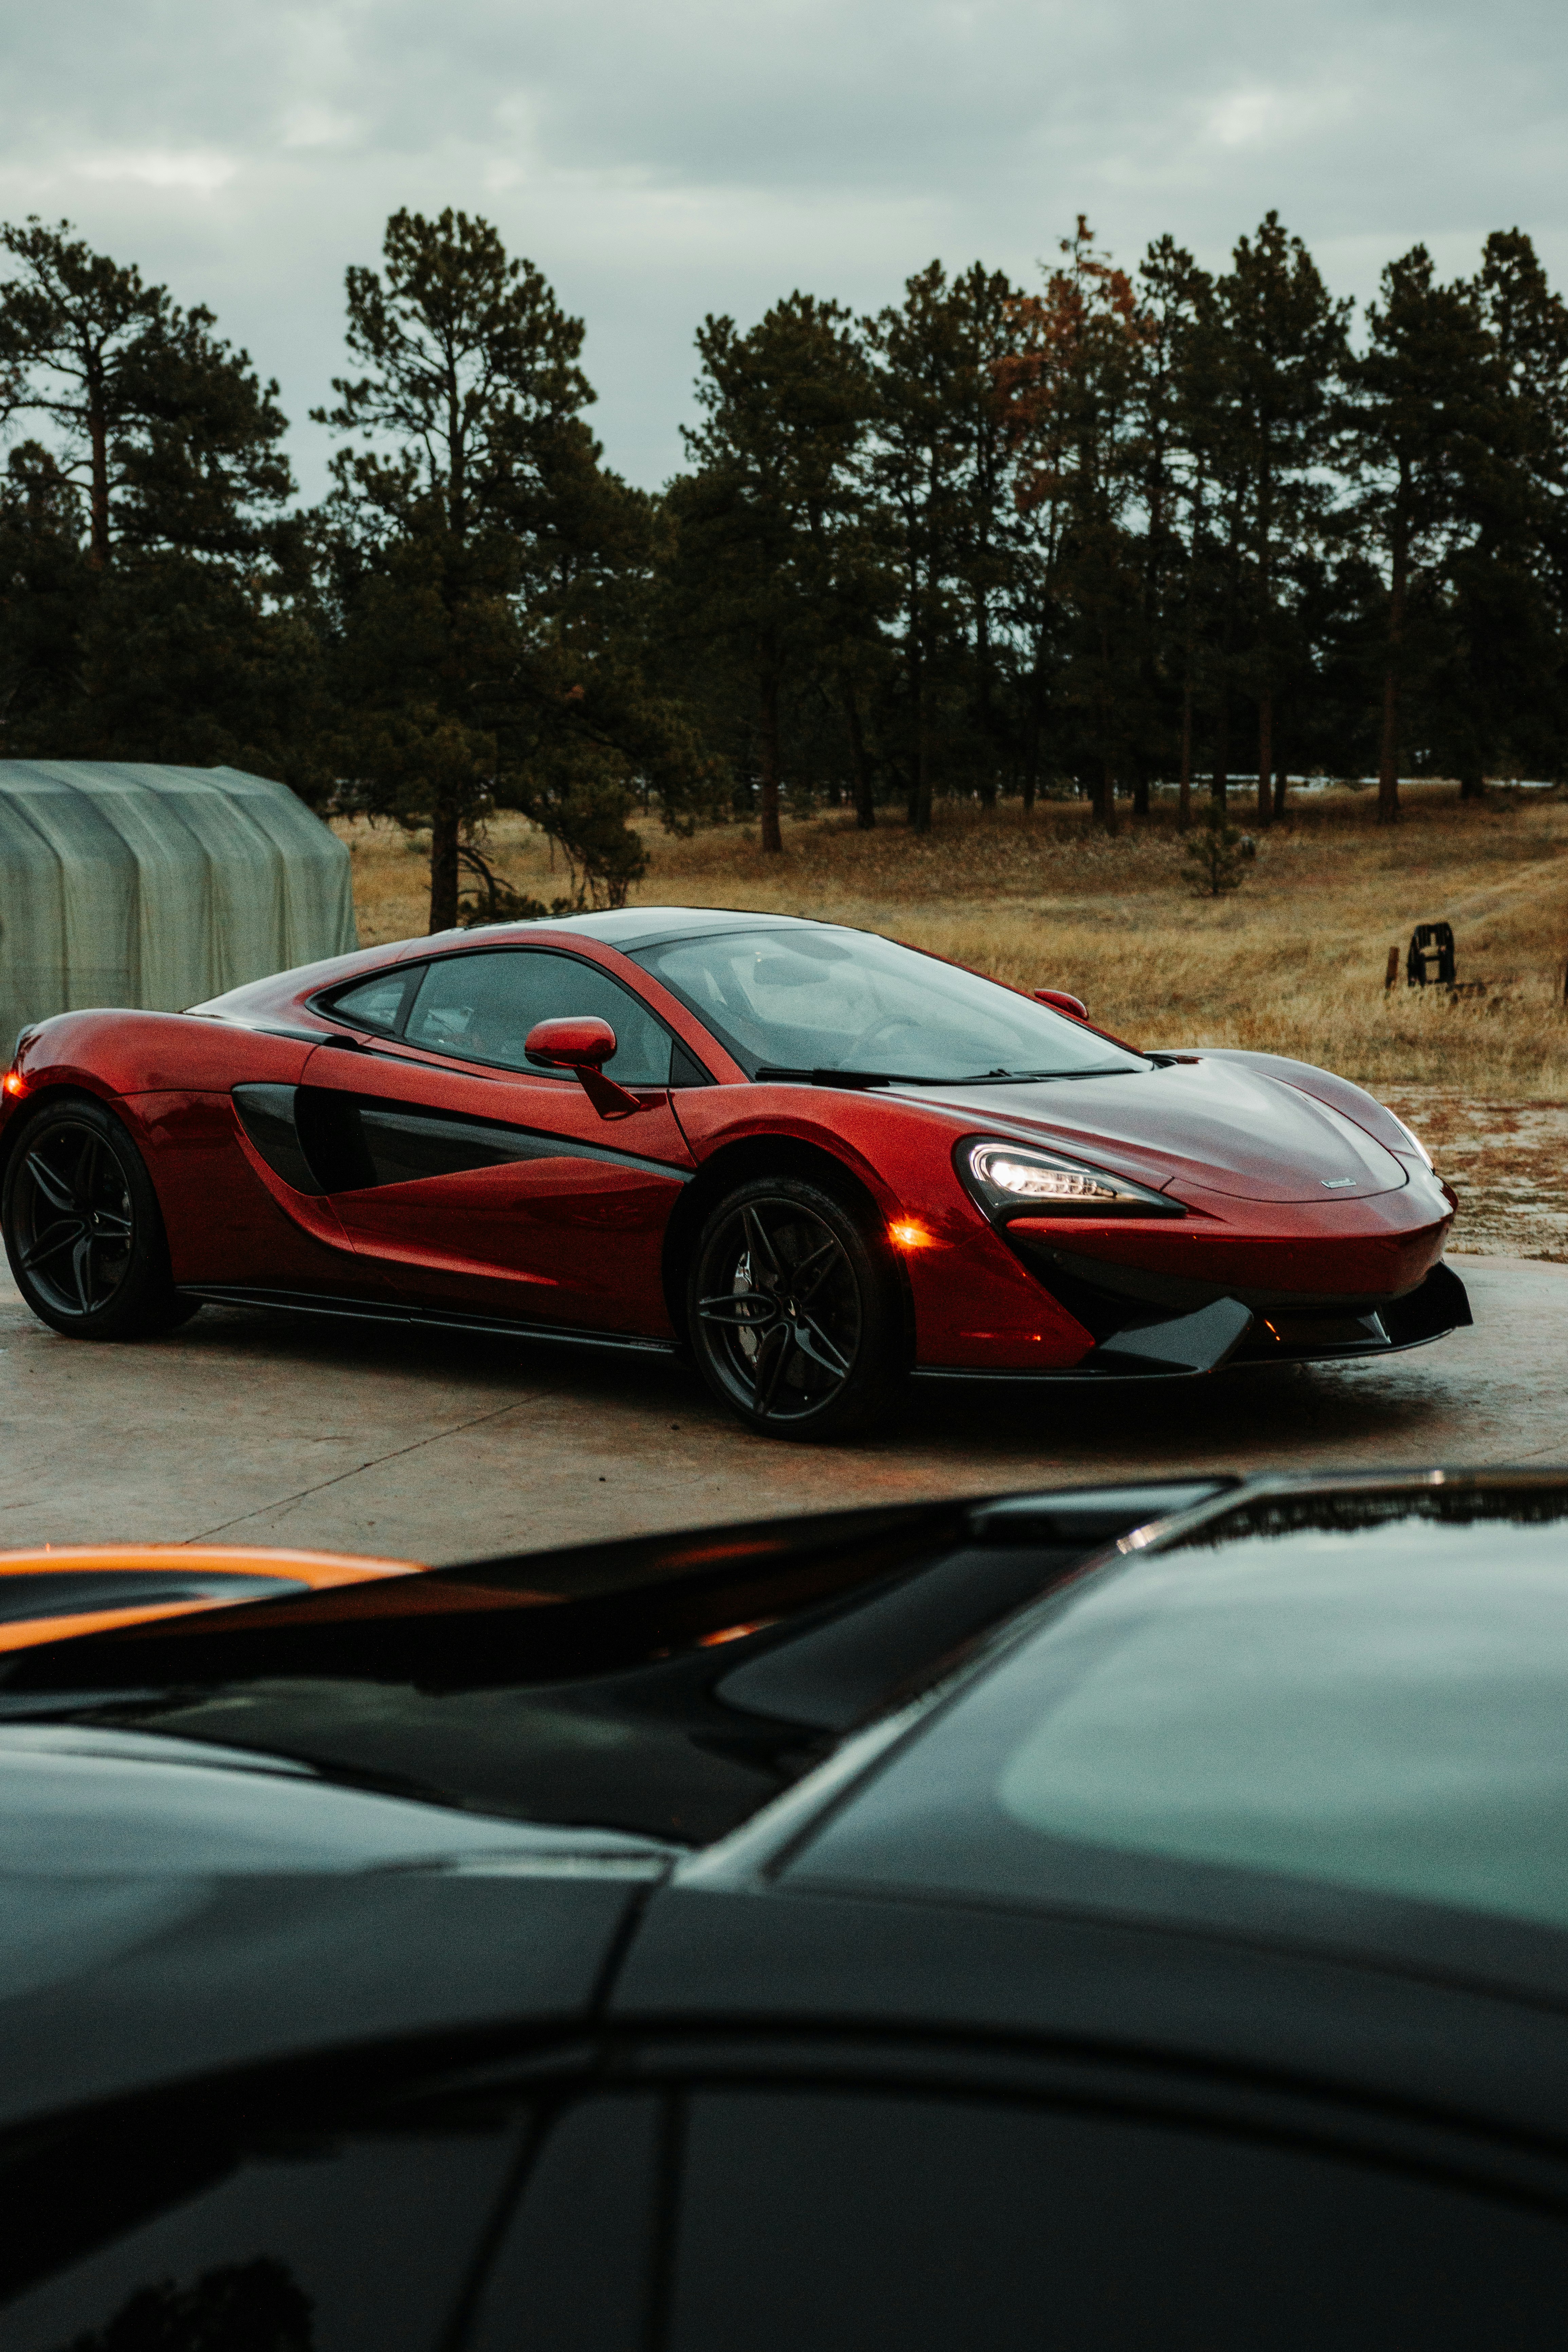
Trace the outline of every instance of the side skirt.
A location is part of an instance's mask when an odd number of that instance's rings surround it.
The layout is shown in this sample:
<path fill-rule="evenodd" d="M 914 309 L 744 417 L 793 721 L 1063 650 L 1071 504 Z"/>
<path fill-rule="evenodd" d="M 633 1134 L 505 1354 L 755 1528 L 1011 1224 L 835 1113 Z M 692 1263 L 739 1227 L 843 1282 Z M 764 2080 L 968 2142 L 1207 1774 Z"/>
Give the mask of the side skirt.
<path fill-rule="evenodd" d="M 561 1326 L 419 1307 L 412 1305 L 223 1285 L 182 1285 L 178 1293 L 182 1297 L 233 1307 L 264 1308 L 342 1320 L 483 1334 L 531 1342 L 543 1341 L 668 1358 L 679 1353 L 678 1343 L 640 1335 L 608 1333 Z"/>

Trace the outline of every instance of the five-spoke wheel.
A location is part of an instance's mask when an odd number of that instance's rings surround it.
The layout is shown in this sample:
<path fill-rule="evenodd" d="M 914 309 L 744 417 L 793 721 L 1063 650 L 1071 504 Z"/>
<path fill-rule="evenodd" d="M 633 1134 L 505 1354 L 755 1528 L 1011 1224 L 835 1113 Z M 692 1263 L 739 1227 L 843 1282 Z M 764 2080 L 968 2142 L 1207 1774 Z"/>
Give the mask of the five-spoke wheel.
<path fill-rule="evenodd" d="M 7 1160 L 1 1214 L 13 1276 L 31 1308 L 58 1329 L 86 1338 L 128 1338 L 171 1328 L 193 1309 L 174 1292 L 155 1194 L 131 1138 L 111 1114 L 93 1101 L 72 1101 L 58 1107 L 40 1106 L 18 1133 Z"/>
<path fill-rule="evenodd" d="M 808 1183 L 782 1177 L 746 1184 L 721 1202 L 707 1221 L 693 1261 L 688 1304 L 688 1327 L 699 1364 L 712 1389 L 755 1426 L 777 1435 L 819 1438 L 866 1427 L 887 1409 L 900 1372 L 902 1317 L 896 1276 L 884 1242 L 837 1199 Z"/>

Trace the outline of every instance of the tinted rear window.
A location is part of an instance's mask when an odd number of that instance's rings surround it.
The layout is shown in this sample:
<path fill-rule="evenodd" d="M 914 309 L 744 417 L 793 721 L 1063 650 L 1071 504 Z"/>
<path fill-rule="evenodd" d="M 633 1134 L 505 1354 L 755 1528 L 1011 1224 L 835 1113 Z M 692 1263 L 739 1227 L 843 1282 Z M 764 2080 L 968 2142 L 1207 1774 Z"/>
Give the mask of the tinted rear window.
<path fill-rule="evenodd" d="M 942 1717 L 821 1839 L 802 1865 L 809 1874 L 925 1880 L 961 1888 L 1309 1927 L 1350 1917 L 1322 1892 L 1398 1906 L 1418 1905 L 1561 1931 L 1568 1917 L 1568 1495 L 1417 1495 L 1258 1505 L 1232 1511 L 1179 1546 L 1140 1554 L 1074 1588 L 1047 1611 L 1036 1632 Z"/>

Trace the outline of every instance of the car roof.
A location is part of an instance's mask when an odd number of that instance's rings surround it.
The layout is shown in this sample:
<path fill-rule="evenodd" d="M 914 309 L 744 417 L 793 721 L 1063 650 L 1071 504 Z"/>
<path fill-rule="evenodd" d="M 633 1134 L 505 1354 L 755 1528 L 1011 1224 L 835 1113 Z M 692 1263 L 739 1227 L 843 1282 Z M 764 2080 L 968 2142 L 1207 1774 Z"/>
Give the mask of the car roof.
<path fill-rule="evenodd" d="M 569 929 L 626 951 L 679 940 L 708 934 L 759 929 L 844 929 L 804 917 L 743 909 L 635 906 L 551 919 L 548 929 Z"/>
<path fill-rule="evenodd" d="M 1526 1472 L 1264 1482 L 1119 1543 L 1110 1556 L 1014 1622 L 952 1703 L 799 1850 L 785 1875 L 804 1885 L 865 1892 L 919 1884 L 928 1894 L 1135 1917 L 1305 1948 L 1324 1946 L 1440 1974 L 1458 1972 L 1568 1999 L 1568 1472 Z"/>

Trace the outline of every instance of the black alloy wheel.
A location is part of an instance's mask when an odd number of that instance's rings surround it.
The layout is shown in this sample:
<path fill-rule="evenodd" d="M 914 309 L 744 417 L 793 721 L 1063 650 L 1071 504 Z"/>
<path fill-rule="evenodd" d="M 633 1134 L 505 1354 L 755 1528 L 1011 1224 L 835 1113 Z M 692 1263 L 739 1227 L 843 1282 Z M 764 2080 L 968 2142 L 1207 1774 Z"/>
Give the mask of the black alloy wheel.
<path fill-rule="evenodd" d="M 890 1251 L 868 1217 L 862 1220 L 827 1192 L 799 1180 L 781 1178 L 745 1184 L 719 1204 L 707 1222 L 692 1265 L 688 1298 L 688 1328 L 700 1367 L 713 1391 L 754 1428 L 770 1435 L 816 1440 L 863 1430 L 885 1417 L 904 1370 L 902 1298 Z"/>
<path fill-rule="evenodd" d="M 155 1192 L 134 1143 L 118 1119 L 95 1101 L 74 1100 L 58 1107 L 42 1106 L 26 1121 L 8 1156 L 0 1215 L 12 1272 L 29 1307 L 56 1329 L 72 1336 L 103 1339 L 135 1338 L 172 1328 L 195 1311 L 195 1303 L 179 1299 L 170 1277 L 166 1243 Z"/>

